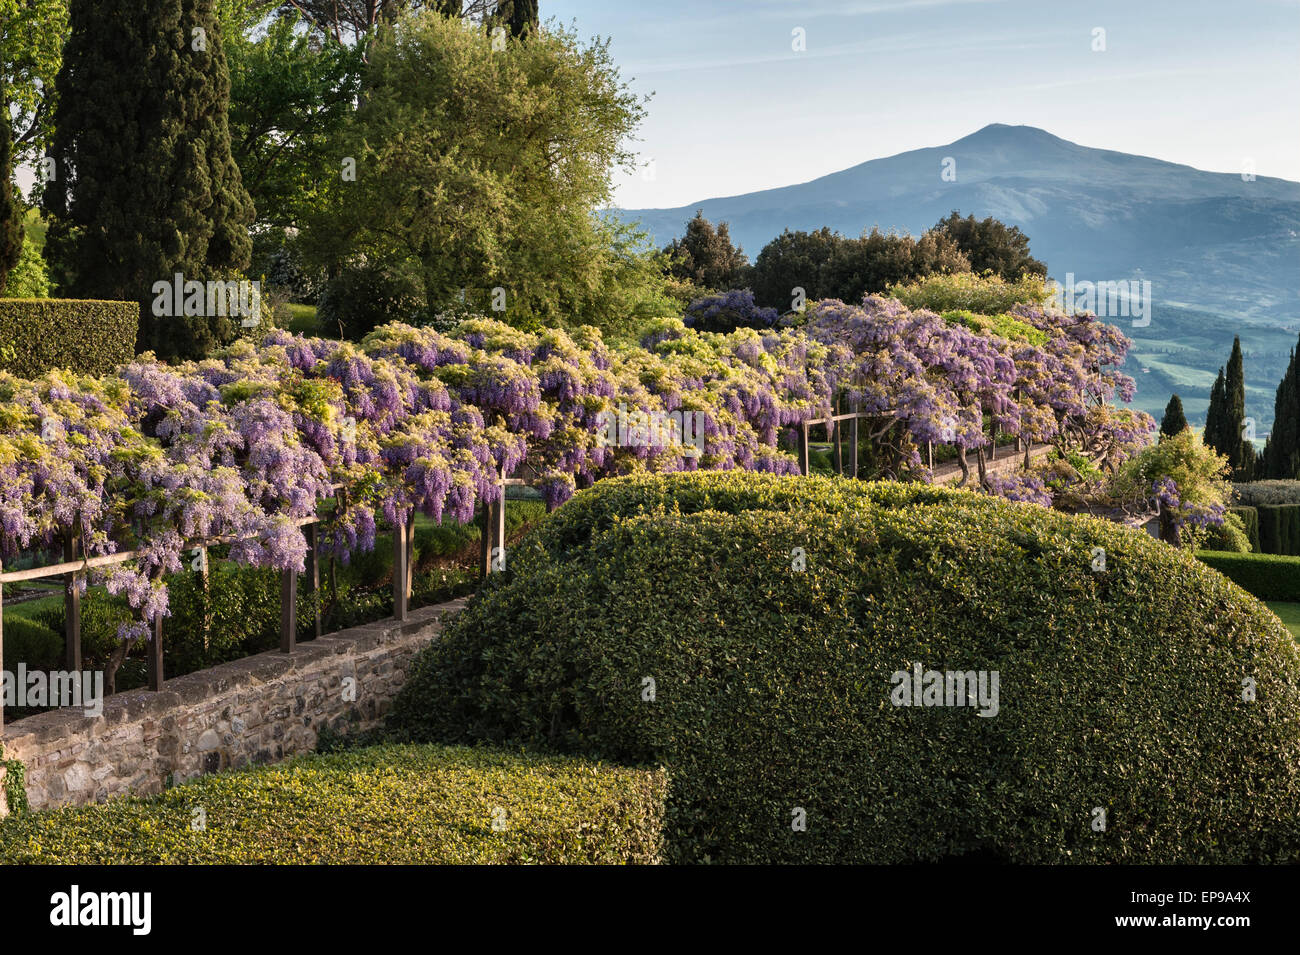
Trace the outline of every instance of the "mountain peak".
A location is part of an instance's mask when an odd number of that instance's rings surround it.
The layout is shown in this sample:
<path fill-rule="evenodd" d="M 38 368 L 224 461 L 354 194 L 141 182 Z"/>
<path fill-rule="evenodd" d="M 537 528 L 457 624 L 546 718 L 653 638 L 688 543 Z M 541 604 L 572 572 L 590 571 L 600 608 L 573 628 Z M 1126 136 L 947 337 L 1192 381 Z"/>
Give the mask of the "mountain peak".
<path fill-rule="evenodd" d="M 991 123 L 965 137 L 955 141 L 952 145 L 964 143 L 991 143 L 995 142 L 1006 143 L 1010 142 L 1033 143 L 1063 143 L 1068 142 L 1040 128 L 1027 125 L 1014 125 L 999 123 Z"/>

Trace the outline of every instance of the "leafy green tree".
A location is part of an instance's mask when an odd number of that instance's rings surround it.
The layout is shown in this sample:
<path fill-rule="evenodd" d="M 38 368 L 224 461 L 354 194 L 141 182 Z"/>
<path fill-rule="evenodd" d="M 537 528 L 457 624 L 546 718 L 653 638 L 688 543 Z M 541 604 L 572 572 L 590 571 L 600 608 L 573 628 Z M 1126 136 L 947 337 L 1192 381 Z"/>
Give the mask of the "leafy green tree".
<path fill-rule="evenodd" d="M 1189 427 L 1180 397 L 1175 393 L 1170 399 L 1165 410 L 1160 427 L 1160 435 L 1165 436 L 1172 436 L 1180 433 Z"/>
<path fill-rule="evenodd" d="M 733 246 L 726 221 L 716 227 L 698 211 L 687 224 L 683 237 L 672 241 L 663 251 L 670 261 L 670 274 L 675 278 L 688 281 L 704 289 L 725 290 L 739 286 L 748 263 L 742 249 Z"/>
<path fill-rule="evenodd" d="M 0 0 L 0 27 L 4 48 L 0 61 L 0 81 L 7 89 L 10 111 L 6 118 L 10 120 L 14 162 L 34 162 L 44 154 L 52 128 L 55 82 L 62 60 L 63 47 L 68 35 L 68 0 Z"/>
<path fill-rule="evenodd" d="M 492 0 L 286 0 L 279 8 L 282 15 L 298 16 L 316 32 L 340 44 L 353 44 L 385 23 L 391 25 L 404 15 L 427 11 L 450 17 L 459 17 L 485 22 L 490 19 L 497 8 L 506 5 Z M 507 27 L 512 26 L 516 17 L 522 25 L 528 16 L 524 3 L 519 14 L 507 13 Z M 532 2 L 534 21 L 536 20 L 536 2 Z"/>
<path fill-rule="evenodd" d="M 610 199 L 612 169 L 633 164 L 625 141 L 642 116 L 641 100 L 622 83 L 603 40 L 584 45 L 562 28 L 549 29 L 496 50 L 489 33 L 429 11 L 404 18 L 398 31 L 381 31 L 369 47 L 366 87 L 347 146 L 356 163 L 355 181 L 334 181 L 329 202 L 308 232 L 309 253 L 332 274 L 358 260 L 385 268 L 392 276 L 408 275 L 419 285 L 429 312 L 436 312 L 468 291 L 490 295 L 496 316 L 520 325 L 606 322 L 627 317 L 609 315 L 610 287 L 628 265 L 628 239 L 595 215 Z"/>
<path fill-rule="evenodd" d="M 1124 463 L 1111 481 L 1110 492 L 1119 502 L 1145 502 L 1162 493 L 1169 500 L 1161 505 L 1161 538 L 1174 545 L 1194 547 L 1205 527 L 1222 522 L 1232 491 L 1228 478 L 1230 470 L 1226 458 L 1207 446 L 1190 427 L 1147 447 Z"/>
<path fill-rule="evenodd" d="M 1276 391 L 1273 428 L 1264 450 L 1262 464 L 1263 476 L 1275 479 L 1300 479 L 1300 363 L 1297 359 L 1300 349 L 1293 349 L 1287 369 Z"/>
<path fill-rule="evenodd" d="M 326 179 L 343 175 L 337 142 L 350 121 L 361 83 L 365 44 L 349 46 L 320 38 L 301 29 L 302 21 L 290 15 L 280 17 L 255 33 L 252 28 L 264 17 L 266 4 L 244 7 L 241 17 L 225 21 L 230 33 L 225 42 L 231 80 L 229 123 L 232 155 L 257 212 L 259 226 L 283 229 L 299 226 L 315 203 Z"/>
<path fill-rule="evenodd" d="M 955 209 L 948 217 L 939 221 L 934 228 L 952 239 L 969 259 L 972 270 L 978 273 L 990 271 L 1009 281 L 1015 281 L 1026 272 L 1046 277 L 1047 265 L 1031 256 L 1028 237 L 1017 228 L 990 217 L 977 221 L 973 215 L 962 218 Z"/>
<path fill-rule="evenodd" d="M 60 91 L 52 152 L 58 179 L 45 190 L 44 203 L 52 218 L 46 252 L 61 292 L 76 297 L 140 301 L 142 307 L 138 349 L 151 349 L 166 357 L 198 357 L 235 335 L 238 319 L 227 316 L 154 317 L 152 285 L 179 273 L 193 281 L 232 278 L 249 264 L 254 210 L 231 154 L 228 128 L 229 82 L 220 27 L 211 0 L 72 0 L 71 31 L 58 81 Z"/>
<path fill-rule="evenodd" d="M 785 230 L 764 246 L 755 259 L 752 282 L 755 299 L 760 305 L 786 311 L 792 308 L 799 288 L 807 301 L 838 297 L 831 265 L 844 238 L 826 227 L 810 232 Z"/>
<path fill-rule="evenodd" d="M 858 304 L 864 295 L 883 293 L 892 285 L 910 282 L 933 274 L 969 271 L 970 263 L 949 237 L 935 232 L 925 233 L 918 239 L 906 234 L 884 233 L 877 228 L 857 238 L 848 238 L 824 228 L 811 233 L 786 230 L 761 250 L 753 267 L 752 281 L 756 299 L 761 305 L 787 310 L 793 306 L 796 288 L 802 288 L 808 301 L 831 298 Z"/>

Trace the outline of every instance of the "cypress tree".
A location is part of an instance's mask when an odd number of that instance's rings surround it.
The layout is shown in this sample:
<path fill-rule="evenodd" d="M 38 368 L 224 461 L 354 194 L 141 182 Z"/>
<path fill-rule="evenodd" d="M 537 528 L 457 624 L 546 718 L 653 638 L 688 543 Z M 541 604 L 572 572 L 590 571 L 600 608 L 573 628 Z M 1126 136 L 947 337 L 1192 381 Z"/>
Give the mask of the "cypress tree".
<path fill-rule="evenodd" d="M 1173 436 L 1178 434 L 1189 427 L 1180 397 L 1174 393 L 1168 403 L 1160 427 L 1160 435 L 1165 436 Z"/>
<path fill-rule="evenodd" d="M 7 89 L 0 78 L 0 106 L 3 110 L 3 129 L 0 133 L 0 171 L 3 175 L 3 187 L 0 191 L 0 293 L 5 288 L 9 274 L 21 257 L 24 235 L 22 204 L 17 200 L 12 179 L 12 138 L 7 95 Z M 2 77 L 3 64 L 0 62 L 0 77 Z"/>
<path fill-rule="evenodd" d="M 1300 365 L 1297 361 L 1298 350 L 1292 349 L 1288 367 L 1276 391 L 1273 428 L 1264 451 L 1263 470 L 1264 476 L 1277 479 L 1300 479 Z"/>
<path fill-rule="evenodd" d="M 1224 454 L 1223 425 L 1225 413 L 1225 393 L 1224 370 L 1221 366 L 1211 390 L 1203 434 L 1203 440 L 1206 446 L 1211 447 Z"/>
<path fill-rule="evenodd" d="M 188 281 L 231 279 L 250 264 L 253 208 L 231 154 L 227 120 L 230 82 L 213 0 L 71 0 L 70 32 L 58 81 L 60 94 L 52 150 L 57 180 L 46 191 L 47 208 L 55 220 L 48 234 L 55 277 L 63 293 L 77 297 L 135 300 L 142 304 L 137 350 L 153 349 L 166 358 L 193 358 L 234 337 L 240 319 L 227 316 L 153 316 L 153 284 L 179 273 Z"/>
<path fill-rule="evenodd" d="M 511 35 L 517 38 L 524 36 L 528 32 L 537 30 L 539 23 L 539 11 L 538 0 L 499 0 L 494 11 L 494 18 L 508 29 Z"/>
<path fill-rule="evenodd" d="M 1249 480 L 1249 466 L 1254 456 L 1253 446 L 1244 437 L 1245 409 L 1244 365 L 1239 337 L 1234 336 L 1234 341 L 1226 371 L 1224 383 L 1225 391 L 1225 415 L 1223 437 L 1224 447 L 1220 450 L 1227 455 L 1235 480 Z"/>

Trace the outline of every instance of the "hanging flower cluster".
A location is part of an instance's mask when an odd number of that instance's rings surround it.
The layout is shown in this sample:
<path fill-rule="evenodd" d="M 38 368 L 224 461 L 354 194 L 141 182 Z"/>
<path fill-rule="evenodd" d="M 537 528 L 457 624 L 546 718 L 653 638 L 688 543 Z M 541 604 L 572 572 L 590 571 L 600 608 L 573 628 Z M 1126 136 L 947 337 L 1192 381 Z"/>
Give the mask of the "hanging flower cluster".
<path fill-rule="evenodd" d="M 256 344 L 242 341 L 209 360 L 172 366 L 143 357 L 101 381 L 53 372 L 34 382 L 0 374 L 0 556 L 74 540 L 88 557 L 134 550 L 135 560 L 104 571 L 99 579 L 138 610 L 141 620 L 120 635 L 135 638 L 168 609 L 163 575 L 179 571 L 187 542 L 230 540 L 232 559 L 254 566 L 301 571 L 308 550 L 301 526 L 317 519 L 319 502 L 340 492 L 323 525 L 325 545 L 341 557 L 373 547 L 377 525 L 417 510 L 437 520 L 470 521 L 478 504 L 499 500 L 502 478 L 524 467 L 551 507 L 602 477 L 645 471 L 728 469 L 797 473 L 795 459 L 777 445 L 792 426 L 831 413 L 833 397 L 845 396 L 872 416 L 870 435 L 917 468 L 919 442 L 948 442 L 966 450 L 987 444 L 986 417 L 1004 431 L 1040 440 L 1075 434 L 1095 452 L 1121 458 L 1146 439 L 1145 417 L 1113 409 L 1106 401 L 1131 394 L 1132 383 L 1112 368 L 1124 357 L 1125 339 L 1101 323 L 1025 311 L 1017 317 L 1048 334 L 1041 346 L 1008 340 L 871 296 L 859 307 L 831 301 L 813 307 L 806 328 L 741 328 L 729 334 L 700 333 L 673 318 L 654 323 L 639 347 L 611 348 L 594 328 L 527 333 L 487 318 L 466 320 L 451 334 L 399 324 L 383 326 L 358 344 L 272 332 Z M 636 422 L 675 415 L 692 423 L 690 440 L 608 440 L 611 416 Z M 1040 489 L 1008 484 L 1008 496 L 1037 501 Z"/>

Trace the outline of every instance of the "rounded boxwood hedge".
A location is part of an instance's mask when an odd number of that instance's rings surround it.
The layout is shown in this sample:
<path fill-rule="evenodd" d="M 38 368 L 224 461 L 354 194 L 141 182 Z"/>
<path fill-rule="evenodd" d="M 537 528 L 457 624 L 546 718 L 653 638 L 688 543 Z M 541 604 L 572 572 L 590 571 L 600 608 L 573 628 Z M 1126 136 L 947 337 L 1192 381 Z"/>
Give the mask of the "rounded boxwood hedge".
<path fill-rule="evenodd" d="M 507 573 L 494 575 L 445 633 L 418 658 L 390 714 L 390 730 L 410 740 L 507 740 L 639 764 L 663 763 L 671 775 L 666 834 L 671 861 L 887 863 L 938 860 L 970 853 L 1013 862 L 1263 862 L 1300 858 L 1300 655 L 1289 633 L 1254 598 L 1183 552 L 1111 523 L 938 487 L 721 473 L 611 479 L 577 495 L 510 553 Z M 895 706 L 893 674 L 922 670 L 998 673 L 997 715 L 981 716 L 973 706 Z"/>
<path fill-rule="evenodd" d="M 26 813 L 0 821 L 0 861 L 11 864 L 310 864 L 656 863 L 660 858 L 666 780 L 661 772 L 631 769 L 568 758 L 474 748 L 387 745 L 297 758 L 285 763 L 207 776 L 149 799 L 120 799 L 93 806 Z"/>

